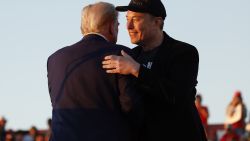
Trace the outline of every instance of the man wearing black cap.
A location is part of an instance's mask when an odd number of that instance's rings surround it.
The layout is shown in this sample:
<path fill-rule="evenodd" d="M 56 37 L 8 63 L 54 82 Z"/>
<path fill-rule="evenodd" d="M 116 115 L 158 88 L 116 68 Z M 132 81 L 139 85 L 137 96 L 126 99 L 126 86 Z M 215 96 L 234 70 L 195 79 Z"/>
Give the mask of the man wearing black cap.
<path fill-rule="evenodd" d="M 170 139 L 176 141 L 207 141 L 195 104 L 195 99 L 199 59 L 198 52 L 194 46 L 174 39 L 167 35 L 163 30 L 164 20 L 166 16 L 166 12 L 164 6 L 160 0 L 131 0 L 128 6 L 120 6 L 116 7 L 116 10 L 121 11 L 127 11 L 127 29 L 132 43 L 139 45 L 132 50 L 134 54 L 133 58 L 128 55 L 123 51 L 121 52 L 123 56 L 110 55 L 105 57 L 103 63 L 103 68 L 107 69 L 107 73 L 133 74 L 135 80 L 135 84 L 138 90 L 143 97 L 145 113 L 144 112 L 143 126 L 141 130 L 143 133 L 143 141 L 163 141 Z"/>

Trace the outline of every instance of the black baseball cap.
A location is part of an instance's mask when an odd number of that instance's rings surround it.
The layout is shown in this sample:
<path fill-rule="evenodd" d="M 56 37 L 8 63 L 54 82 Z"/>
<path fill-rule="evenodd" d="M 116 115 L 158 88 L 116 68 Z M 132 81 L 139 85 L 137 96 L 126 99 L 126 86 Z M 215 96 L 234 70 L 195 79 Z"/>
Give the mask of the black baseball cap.
<path fill-rule="evenodd" d="M 131 0 L 128 6 L 117 6 L 116 9 L 117 11 L 121 11 L 122 12 L 130 10 L 130 11 L 137 12 L 148 13 L 156 17 L 162 17 L 163 21 L 165 19 L 166 15 L 166 11 L 164 6 L 161 0 Z"/>

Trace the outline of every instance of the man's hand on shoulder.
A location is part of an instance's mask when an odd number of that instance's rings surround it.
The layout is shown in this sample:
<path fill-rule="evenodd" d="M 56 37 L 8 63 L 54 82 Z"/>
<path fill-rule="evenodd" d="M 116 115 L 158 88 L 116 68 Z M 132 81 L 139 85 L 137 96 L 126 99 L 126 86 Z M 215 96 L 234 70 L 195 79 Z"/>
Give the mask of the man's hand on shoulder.
<path fill-rule="evenodd" d="M 138 77 L 139 72 L 140 64 L 137 62 L 130 56 L 124 51 L 122 50 L 121 52 L 122 56 L 113 55 L 105 56 L 103 63 L 102 61 L 103 67 L 105 70 L 106 68 L 106 72 L 109 73 L 117 73 L 126 75 L 131 74 L 135 76 L 136 77 Z"/>

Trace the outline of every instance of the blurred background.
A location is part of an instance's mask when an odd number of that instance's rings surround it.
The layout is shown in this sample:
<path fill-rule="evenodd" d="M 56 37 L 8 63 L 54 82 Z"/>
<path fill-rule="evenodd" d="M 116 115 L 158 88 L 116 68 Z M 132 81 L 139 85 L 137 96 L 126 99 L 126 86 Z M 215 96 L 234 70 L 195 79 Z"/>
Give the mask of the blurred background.
<path fill-rule="evenodd" d="M 1 0 L 0 3 L 0 95 L 0 116 L 4 116 L 7 121 L 6 128 L 16 130 L 20 129 L 27 130 L 33 125 L 40 129 L 47 129 L 47 121 L 51 116 L 51 105 L 47 85 L 47 74 L 46 65 L 48 56 L 57 50 L 65 46 L 70 45 L 80 40 L 82 37 L 80 30 L 80 16 L 82 8 L 90 3 L 99 2 L 96 0 L 76 0 L 72 1 L 64 0 L 44 0 L 40 1 L 34 0 Z M 198 49 L 200 56 L 200 63 L 197 89 L 199 94 L 201 94 L 203 99 L 202 103 L 208 107 L 209 113 L 208 124 L 224 123 L 226 108 L 236 91 L 241 91 L 242 96 L 247 109 L 250 109 L 250 50 L 250 0 L 219 0 L 202 1 L 192 0 L 162 0 L 167 10 L 167 17 L 165 21 L 164 30 L 171 36 L 176 39 L 192 44 Z M 132 48 L 136 45 L 131 45 L 126 29 L 125 13 L 120 13 L 119 21 L 120 23 L 119 29 L 118 44 L 122 44 Z M 116 5 L 127 5 L 129 0 L 116 1 L 114 0 L 102 0 Z M 247 122 L 250 117 L 246 117 Z"/>

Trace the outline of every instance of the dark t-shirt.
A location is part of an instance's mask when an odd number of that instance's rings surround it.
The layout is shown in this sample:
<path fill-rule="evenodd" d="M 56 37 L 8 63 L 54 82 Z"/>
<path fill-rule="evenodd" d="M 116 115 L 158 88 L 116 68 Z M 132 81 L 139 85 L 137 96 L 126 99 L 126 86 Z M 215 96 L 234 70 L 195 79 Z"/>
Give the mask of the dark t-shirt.
<path fill-rule="evenodd" d="M 139 54 L 136 59 L 138 63 L 142 66 L 140 67 L 144 67 L 150 71 L 151 71 L 155 58 L 156 55 L 159 49 L 159 47 L 157 47 L 151 50 L 147 51 L 145 51 L 141 50 Z M 139 82 L 141 83 L 137 83 L 137 85 L 136 85 L 139 92 L 137 93 L 143 94 L 143 101 L 146 102 L 146 103 L 151 101 L 152 99 L 151 94 L 155 92 L 151 91 L 153 90 L 152 87 L 146 84 L 143 83 L 145 82 Z M 146 104 L 145 106 L 144 104 L 144 106 L 148 108 L 147 109 L 152 107 L 148 107 L 146 106 L 150 106 Z"/>
<path fill-rule="evenodd" d="M 143 51 L 143 49 L 139 55 L 136 60 L 142 65 L 147 68 L 150 69 L 151 69 L 151 68 L 153 64 L 154 58 L 159 48 L 158 46 L 157 48 L 155 48 L 149 51 Z"/>

